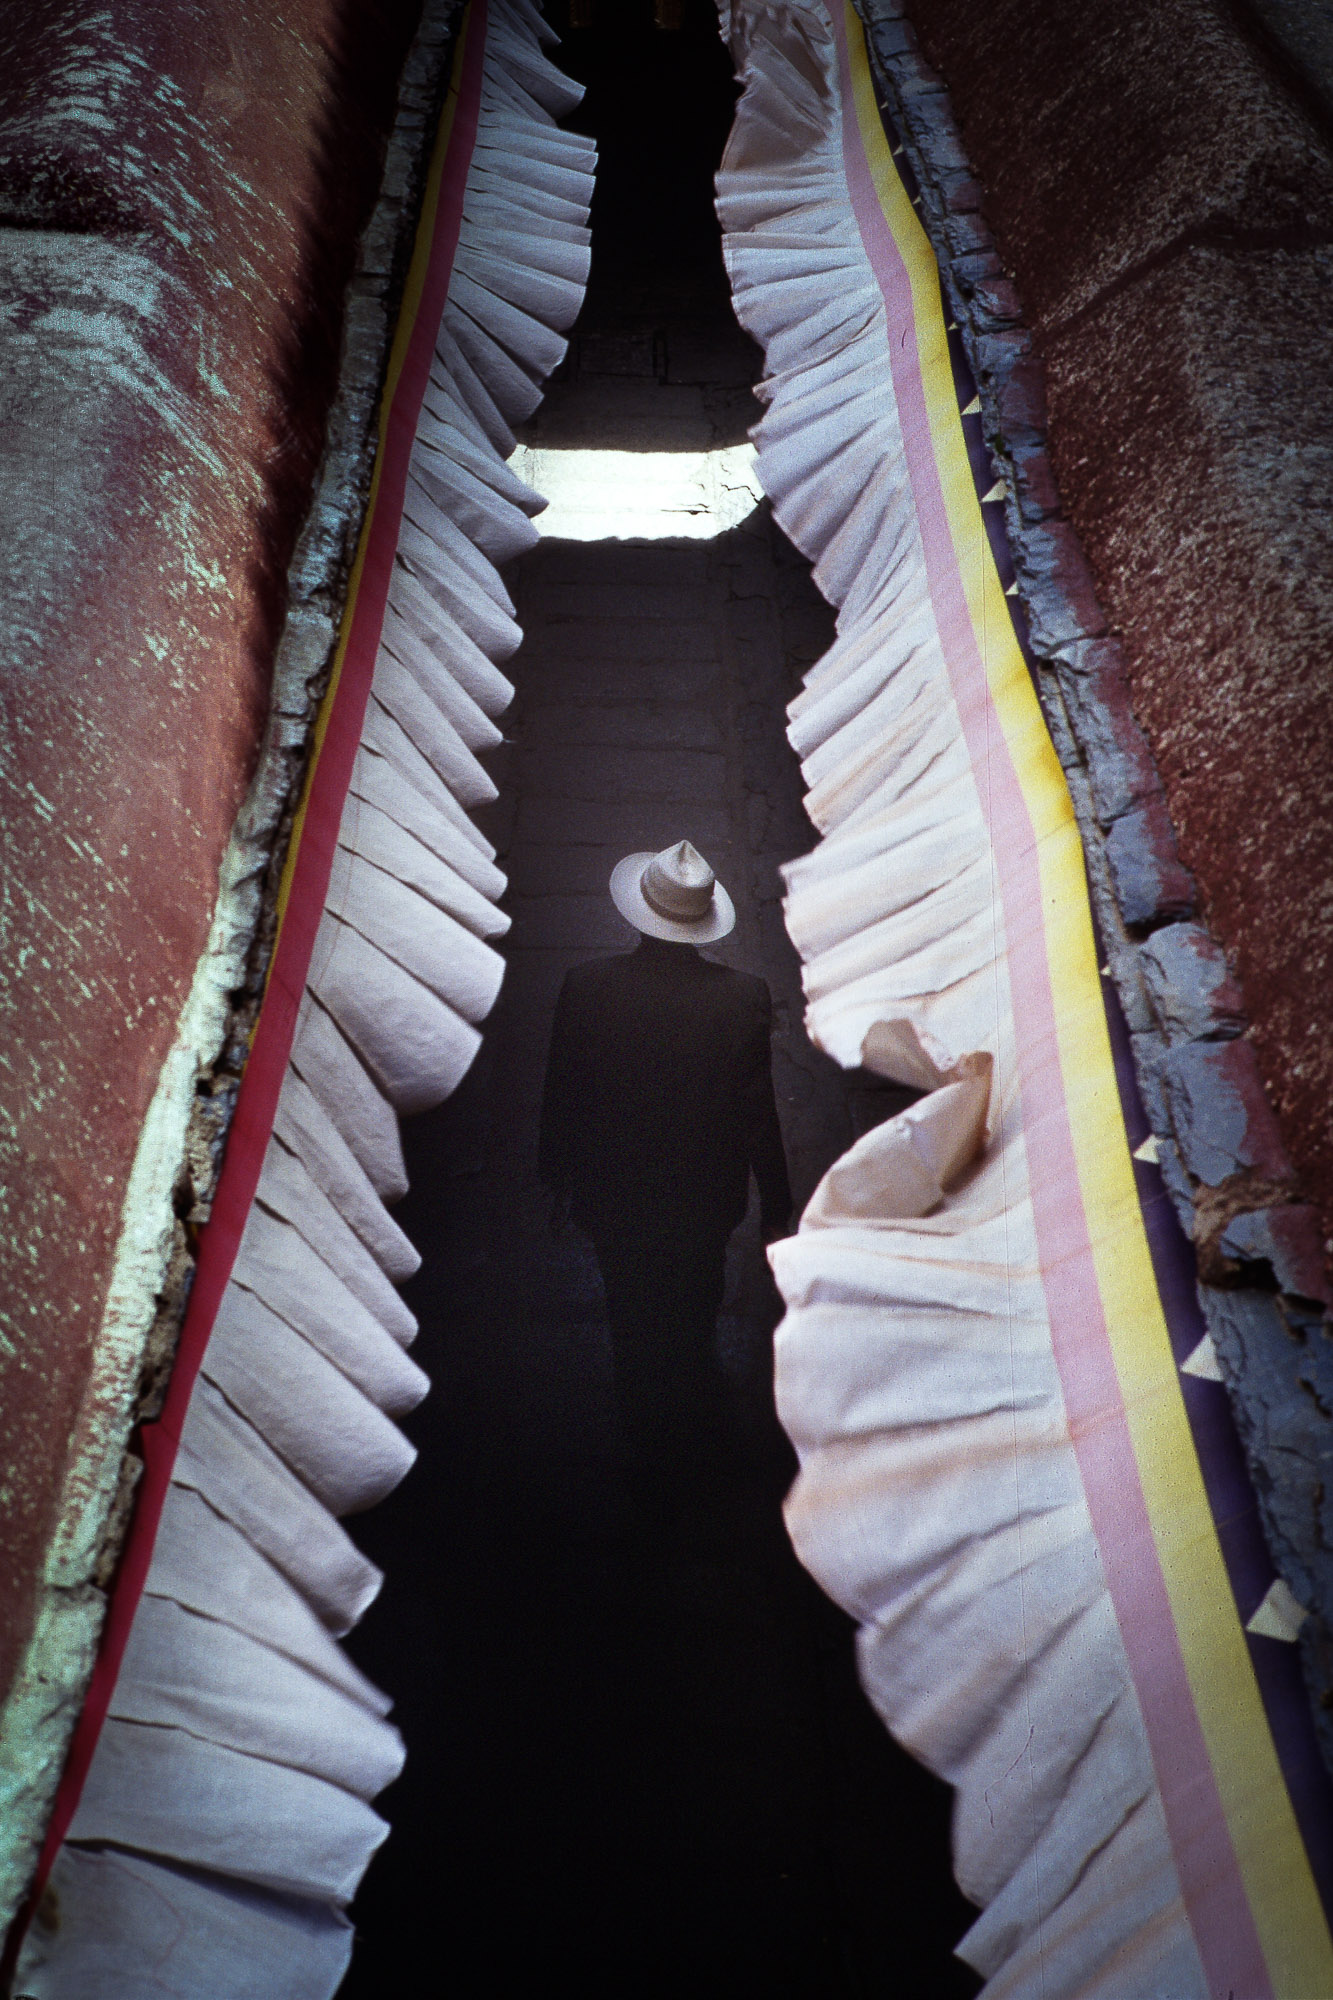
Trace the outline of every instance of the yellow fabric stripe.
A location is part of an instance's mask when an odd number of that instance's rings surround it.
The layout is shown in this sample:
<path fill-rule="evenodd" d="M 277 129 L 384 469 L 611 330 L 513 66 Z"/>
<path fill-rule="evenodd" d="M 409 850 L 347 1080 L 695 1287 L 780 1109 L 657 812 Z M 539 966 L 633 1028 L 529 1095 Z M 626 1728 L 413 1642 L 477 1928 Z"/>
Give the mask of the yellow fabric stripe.
<path fill-rule="evenodd" d="M 1123 1121 L 1100 985 L 1080 840 L 1069 794 L 1012 625 L 983 523 L 957 405 L 934 252 L 893 163 L 878 112 L 863 32 L 849 0 L 843 1 L 858 128 L 877 195 L 908 273 L 933 449 L 957 561 L 995 712 L 1024 794 L 1035 832 L 1063 1084 L 1097 1277 L 1138 1471 L 1194 1700 L 1275 1993 L 1287 2000 L 1333 1996 L 1333 1946 L 1279 1763 L 1236 1608 L 1188 1422 L 1151 1261 Z"/>
<path fill-rule="evenodd" d="M 277 928 L 280 932 L 290 895 L 310 790 L 337 693 L 354 620 L 365 559 L 378 501 L 384 450 L 392 408 L 411 339 L 432 254 L 441 183 L 459 98 L 460 79 L 473 13 L 470 3 L 464 10 L 453 57 L 449 83 L 429 167 L 412 257 L 404 287 L 379 406 L 376 455 L 367 504 L 350 576 L 333 663 L 314 726 L 310 754 L 285 859 L 277 899 Z"/>

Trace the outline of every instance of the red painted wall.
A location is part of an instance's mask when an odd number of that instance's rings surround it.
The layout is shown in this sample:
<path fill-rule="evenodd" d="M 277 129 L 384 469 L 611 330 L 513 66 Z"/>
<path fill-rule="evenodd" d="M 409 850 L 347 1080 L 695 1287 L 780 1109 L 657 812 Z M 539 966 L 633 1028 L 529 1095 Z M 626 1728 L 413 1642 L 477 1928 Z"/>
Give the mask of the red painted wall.
<path fill-rule="evenodd" d="M 1260 1064 L 1289 1149 L 1333 1237 L 1333 338 L 1333 152 L 1315 100 L 1291 93 L 1238 11 L 1203 0 L 1127 0 L 1086 6 L 1048 0 L 908 0 L 925 55 L 945 78 L 966 149 L 985 187 L 985 210 L 1048 367 L 1050 443 L 1064 504 L 1090 558 L 1104 607 L 1125 648 L 1136 711 L 1159 761 L 1183 858 L 1199 880 L 1205 915 L 1239 970 Z"/>
<path fill-rule="evenodd" d="M 48 0 L 40 9 L 12 9 L 0 66 L 0 241 L 6 303 L 0 322 L 0 439 L 8 488 L 0 596 L 5 643 L 0 811 L 7 875 L 0 1072 L 0 1301 L 0 1603 L 0 1695 L 29 1633 L 35 1574 L 51 1538 L 70 1430 L 86 1387 L 136 1142 L 214 913 L 220 860 L 257 757 L 293 544 L 306 512 L 336 376 L 344 295 L 357 237 L 376 195 L 399 71 L 419 10 L 408 0 Z"/>

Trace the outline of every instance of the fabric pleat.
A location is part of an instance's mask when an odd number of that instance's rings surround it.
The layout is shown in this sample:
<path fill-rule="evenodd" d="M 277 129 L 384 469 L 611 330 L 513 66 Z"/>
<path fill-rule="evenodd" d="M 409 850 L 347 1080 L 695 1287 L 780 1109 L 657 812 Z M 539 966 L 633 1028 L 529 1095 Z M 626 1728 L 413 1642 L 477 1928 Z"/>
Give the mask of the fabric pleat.
<path fill-rule="evenodd" d="M 381 644 L 298 1028 L 256 1197 L 197 1380 L 143 1595 L 81 1800 L 52 1877 L 60 1926 L 33 1926 L 23 1952 L 19 1990 L 37 1999 L 322 2000 L 338 1988 L 353 1936 L 343 1911 L 387 1829 L 371 1802 L 400 1771 L 404 1748 L 379 1695 L 336 1644 L 372 1601 L 380 1580 L 339 1523 L 393 1489 L 415 1457 L 396 1422 L 425 1395 L 429 1382 L 408 1354 L 416 1325 L 395 1288 L 421 1261 L 387 1209 L 406 1189 L 396 1116 L 440 1101 L 465 1074 L 502 981 L 503 877 L 468 812 L 496 795 L 477 754 L 495 745 L 512 686 L 499 669 L 521 638 L 497 565 L 531 546 L 542 501 L 507 469 L 513 426 L 531 413 L 581 303 L 588 270 L 593 143 L 555 125 L 582 97 L 543 52 L 554 38 L 528 0 L 488 0 L 477 129 L 446 306 L 413 452 Z"/>
<path fill-rule="evenodd" d="M 787 1309 L 777 1340 L 778 1405 L 802 1467 L 786 1511 L 797 1552 L 830 1594 L 859 1620 L 861 1677 L 892 1734 L 956 1789 L 954 1860 L 962 1890 L 985 1911 L 959 1948 L 998 1995 L 1203 1997 L 1207 1987 L 1186 1915 L 1144 1726 L 1070 1439 L 1034 1226 L 1005 919 L 995 888 L 993 836 L 926 562 L 891 363 L 892 325 L 858 225 L 844 154 L 842 84 L 833 18 L 819 0 L 731 8 L 729 34 L 744 92 L 717 184 L 726 260 L 739 319 L 767 353 L 757 468 L 776 515 L 839 614 L 837 639 L 791 706 L 790 727 L 820 844 L 786 869 L 786 923 L 803 961 L 810 1037 L 845 1066 L 864 1064 L 928 1092 L 910 1111 L 869 1132 L 817 1189 L 797 1234 L 770 1253 Z"/>

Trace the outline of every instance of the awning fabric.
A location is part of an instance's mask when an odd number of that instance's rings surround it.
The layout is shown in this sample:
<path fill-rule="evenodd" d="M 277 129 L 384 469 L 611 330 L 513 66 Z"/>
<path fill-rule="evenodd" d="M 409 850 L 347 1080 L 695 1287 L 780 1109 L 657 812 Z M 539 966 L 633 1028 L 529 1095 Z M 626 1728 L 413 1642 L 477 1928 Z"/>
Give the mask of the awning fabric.
<path fill-rule="evenodd" d="M 866 1690 L 894 1736 L 956 1787 L 955 1854 L 959 1883 L 983 1912 L 960 1948 L 996 1996 L 1290 1996 L 1333 1992 L 1333 1950 L 1315 1873 L 1328 1849 L 1327 1795 L 1290 1645 L 1248 1631 L 1255 1563 L 1272 1583 L 1220 1385 L 1181 1377 L 1202 1330 L 1172 1247 L 1159 1177 L 1132 1156 L 1143 1129 L 1094 935 L 1078 828 L 1011 612 L 982 494 L 989 483 L 963 358 L 946 320 L 937 265 L 883 127 L 858 17 L 835 0 L 742 1 L 723 20 L 745 88 L 717 187 L 737 314 L 767 354 L 758 468 L 777 515 L 839 613 L 837 640 L 790 709 L 820 844 L 787 870 L 787 925 L 804 961 L 810 1035 L 844 1065 L 865 1064 L 927 1093 L 906 1113 L 871 1132 L 832 1170 L 773 1264 L 788 1309 L 777 1340 L 779 1409 L 802 1462 L 787 1518 L 802 1560 L 858 1621 Z"/>
<path fill-rule="evenodd" d="M 533 542 L 541 501 L 506 470 L 514 423 L 532 411 L 584 296 L 594 145 L 555 124 L 582 96 L 543 52 L 555 38 L 529 0 L 472 0 L 464 12 L 384 393 L 374 479 L 332 673 L 281 885 L 276 944 L 164 1408 L 138 1435 L 145 1468 L 96 1666 L 38 1876 L 55 1892 L 27 1933 L 16 1989 L 39 2000 L 154 1993 L 180 2000 L 321 2000 L 338 1987 L 352 1946 L 346 1907 L 387 1828 L 370 1802 L 398 1774 L 404 1753 L 387 1704 L 337 1646 L 374 1597 L 380 1579 L 338 1522 L 391 1490 L 415 1457 L 395 1422 L 428 1388 L 407 1352 L 416 1324 L 394 1288 L 420 1261 L 385 1207 L 406 1188 L 395 1115 L 445 1098 L 469 1066 L 504 969 L 489 941 L 509 926 L 495 905 L 506 884 L 467 810 L 496 795 L 475 753 L 494 743 L 512 688 L 498 668 L 521 638 L 496 566 Z"/>

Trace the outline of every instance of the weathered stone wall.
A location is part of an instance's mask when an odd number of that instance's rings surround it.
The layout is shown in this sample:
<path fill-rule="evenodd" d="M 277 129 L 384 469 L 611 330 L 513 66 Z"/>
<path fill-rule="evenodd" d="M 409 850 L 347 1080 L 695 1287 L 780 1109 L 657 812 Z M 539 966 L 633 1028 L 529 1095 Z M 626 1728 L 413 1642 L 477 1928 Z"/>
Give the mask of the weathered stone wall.
<path fill-rule="evenodd" d="M 1267 1538 L 1281 1577 L 1309 1613 L 1299 1634 L 1325 1756 L 1333 1767 L 1333 1377 L 1324 1219 L 1304 1198 L 1269 1098 L 1285 1107 L 1286 1141 L 1307 1165 L 1307 1189 L 1322 1197 L 1323 1102 L 1306 1123 L 1270 1079 L 1299 1077 L 1299 1045 L 1282 1037 L 1271 977 L 1242 994 L 1227 960 L 1243 961 L 1239 932 L 1225 927 L 1236 903 L 1236 870 L 1262 870 L 1261 834 L 1288 841 L 1291 864 L 1278 889 L 1314 952 L 1327 896 L 1327 806 L 1315 791 L 1302 803 L 1273 775 L 1282 754 L 1311 759 L 1305 733 L 1328 728 L 1328 652 L 1299 653 L 1330 586 L 1321 544 L 1328 523 L 1276 511 L 1227 440 L 1228 412 L 1257 407 L 1262 356 L 1300 354 L 1305 323 L 1279 298 L 1248 303 L 1267 323 L 1251 326 L 1237 306 L 1230 319 L 1240 388 L 1227 384 L 1196 315 L 1191 365 L 1156 380 L 1154 414 L 1119 434 L 1150 370 L 1142 342 L 1101 338 L 1102 320 L 1161 306 L 1157 274 L 1175 281 L 1180 319 L 1199 298 L 1198 247 L 1244 264 L 1244 232 L 1159 224 L 1157 247 L 1115 263 L 1115 233 L 1145 243 L 1144 148 L 1157 140 L 1156 190 L 1169 183 L 1186 218 L 1196 194 L 1162 93 L 1144 110 L 1143 33 L 1109 49 L 1123 21 L 1085 24 L 1083 59 L 1105 100 L 1101 125 L 1076 98 L 1085 74 L 1042 65 L 1014 7 L 1008 26 L 1023 58 L 984 78 L 966 67 L 973 103 L 1019 133 L 1048 117 L 1047 87 L 1063 107 L 1049 143 L 1072 161 L 1068 203 L 1084 212 L 1061 247 L 1062 193 L 1028 157 L 1041 234 L 1000 156 L 993 157 L 1031 260 L 1004 259 L 988 221 L 991 193 L 960 133 L 950 95 L 905 11 L 934 20 L 935 0 L 859 0 L 882 87 L 978 385 L 985 434 L 1004 489 L 1009 538 L 1041 696 L 1080 822 L 1094 907 L 1126 1022 L 1162 1177 L 1197 1256 L 1201 1302 L 1247 1455 Z M 1270 172 L 1278 127 L 1321 185 L 1319 63 L 1295 76 L 1280 46 L 1246 40 L 1219 15 L 1206 14 L 1213 39 L 1195 71 L 1248 65 L 1270 94 L 1267 120 L 1241 94 L 1211 163 L 1229 159 L 1235 186 Z M 1289 375 L 1265 416 L 1268 455 L 1309 493 L 1328 455 Z M 1222 561 L 1207 605 L 1199 597 L 1211 547 L 1253 560 L 1260 583 L 1288 561 L 1290 589 L 1261 631 L 1238 573 Z M 1120 165 L 1109 141 L 1101 152 L 1103 231 L 1078 130 L 1096 144 L 1139 119 L 1141 146 Z M 1321 1058 L 1330 1005 L 1312 966 L 1298 966 L 1302 1024 Z M 1197 446 L 1210 477 L 1170 491 L 1168 513 L 1152 480 Z M 1066 397 L 1081 382 L 1084 401 L 1048 402 L 1043 352 L 1053 346 Z M 1288 228 L 1317 277 L 1325 256 L 1316 226 Z M 1205 667 L 1219 676 L 1232 707 L 1204 747 L 1200 731 L 1219 698 Z M 1083 286 L 1078 306 L 1059 318 L 1057 267 Z M 1045 329 L 1035 333 L 1023 290 L 1030 269 Z M 1276 921 L 1257 893 L 1250 936 Z M 1182 619 L 1179 650 L 1161 647 L 1168 617 Z M 1183 867 L 1173 823 L 1196 831 Z M 1205 624 L 1202 655 L 1185 616 L 1191 608 Z M 1283 66 L 1270 75 L 1259 58 L 1265 47 Z M 965 21 L 953 20 L 961 48 L 971 49 Z M 1225 89 L 1210 107 L 1215 122 L 1226 114 Z M 1102 371 L 1078 374 L 1091 349 Z M 1267 1092 L 1255 1047 L 1271 1061 Z M 1306 339 L 1304 365 L 1325 361 Z M 1049 58 L 1062 38 L 1047 20 Z"/>
<path fill-rule="evenodd" d="M 37 11 L 9 10 L 0 67 L 0 451 L 0 633 L 5 752 L 0 779 L 8 925 L 0 974 L 0 1301 L 0 1701 L 0 1789 L 11 1825 L 35 1820 L 86 1672 L 100 1617 L 99 1573 L 114 1554 L 126 1422 L 166 1367 L 188 1275 L 190 1234 L 206 1209 L 262 958 L 264 889 L 332 644 L 368 478 L 386 337 L 443 73 L 450 6 L 434 5 L 399 90 L 421 0 L 112 0 L 55 0 Z"/>
<path fill-rule="evenodd" d="M 944 80 L 1001 259 L 1014 277 L 1045 373 L 1050 452 L 1064 508 L 1091 563 L 1099 599 L 1122 650 L 1134 709 L 1156 757 L 1182 858 L 1197 880 L 1203 914 L 1240 975 L 1252 1047 L 1290 1154 L 1333 1237 L 1333 804 L 1327 779 L 1333 738 L 1333 162 L 1322 103 L 1329 47 L 1308 4 L 1263 0 L 1256 16 L 1206 0 L 1130 0 L 1116 8 L 1077 8 L 1052 0 L 909 0 L 922 51 Z"/>

